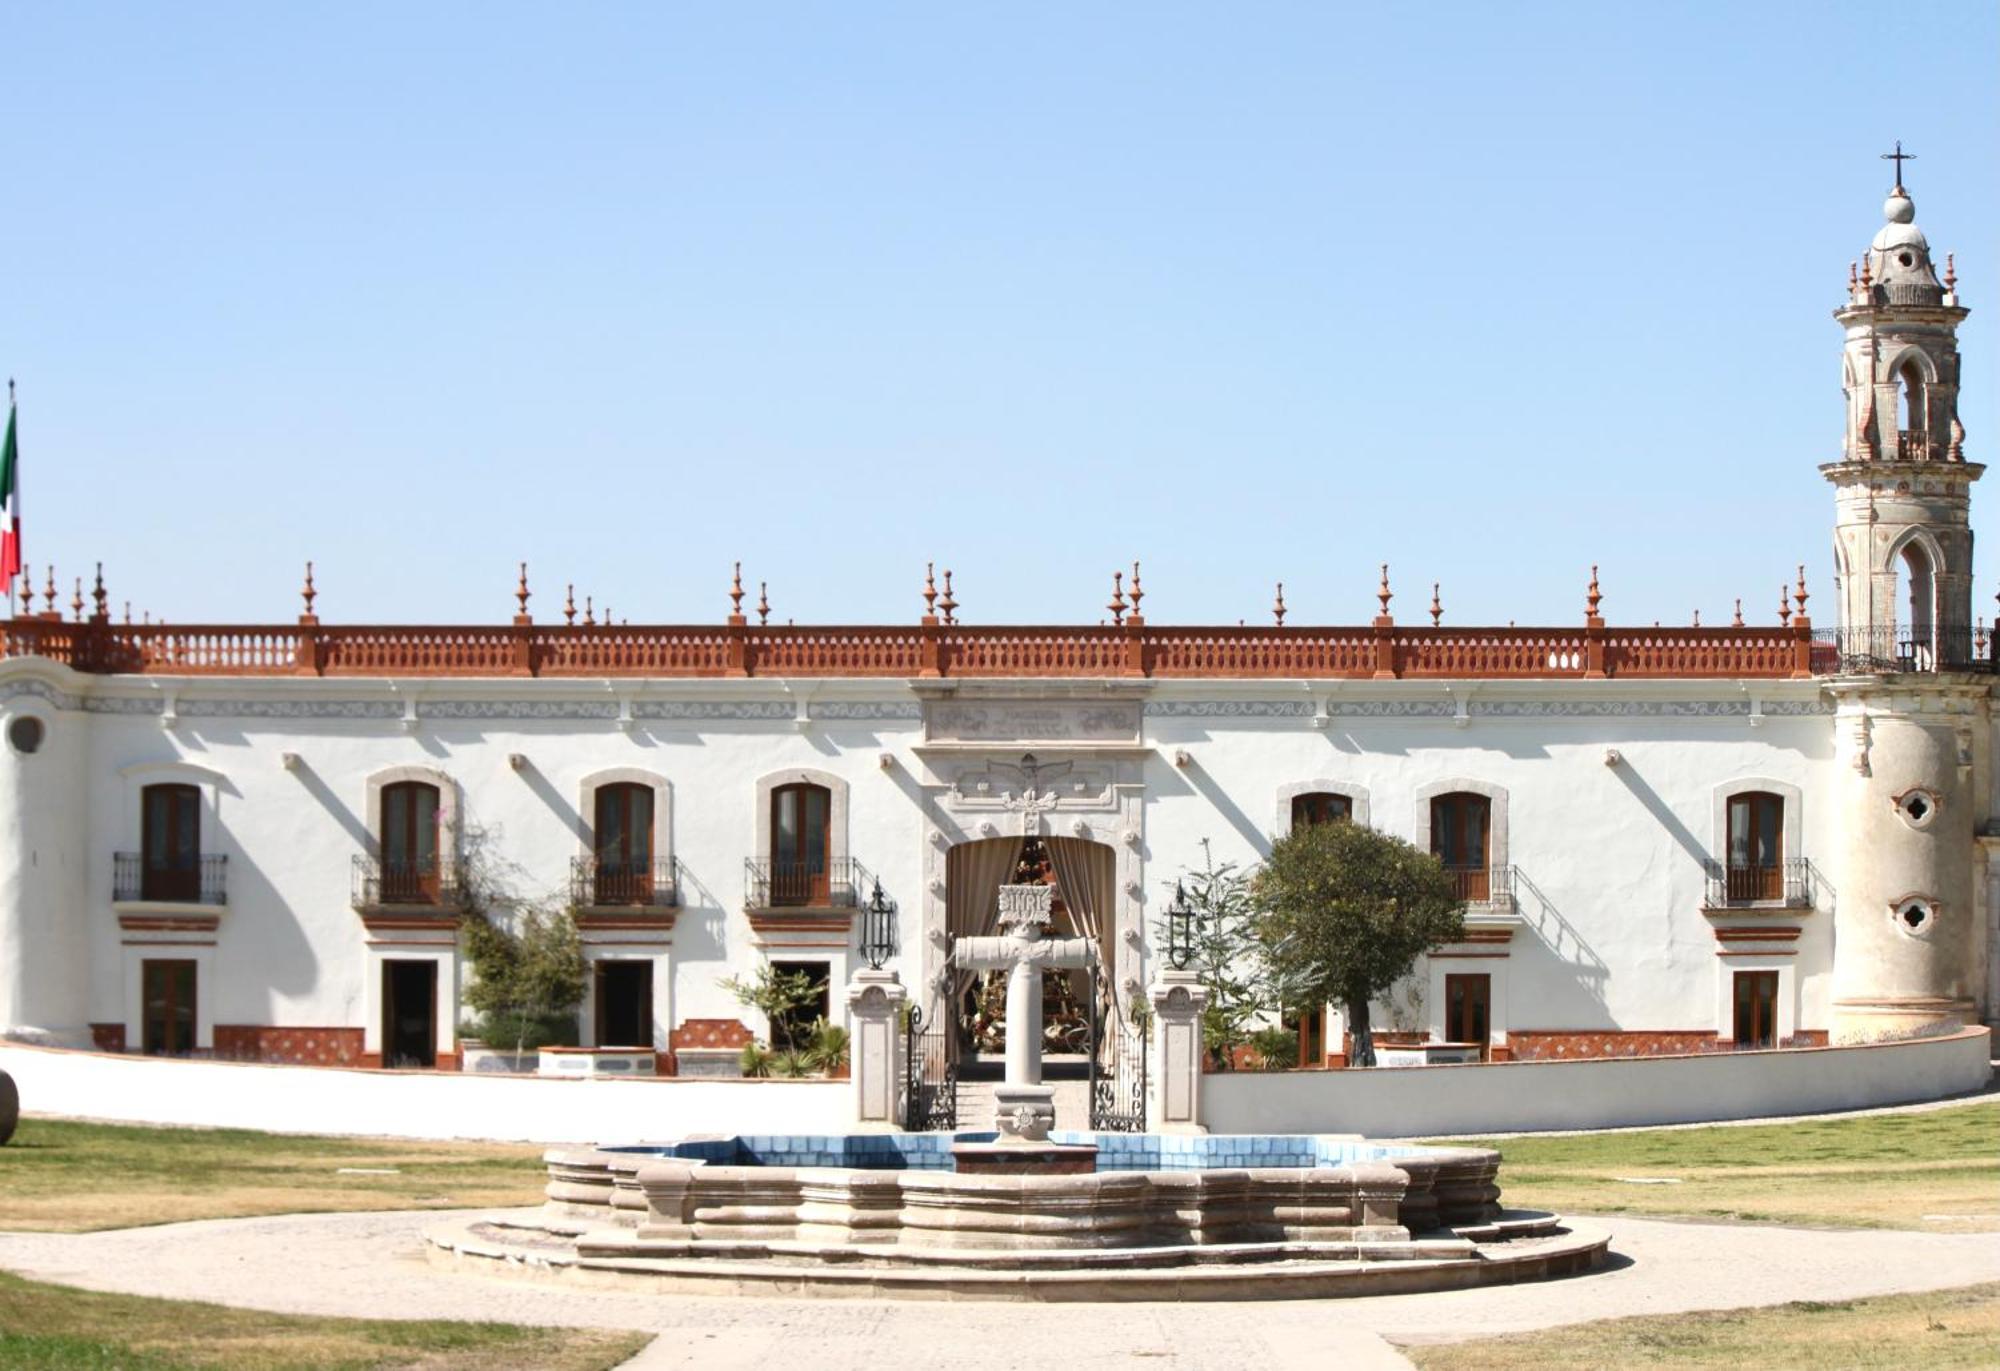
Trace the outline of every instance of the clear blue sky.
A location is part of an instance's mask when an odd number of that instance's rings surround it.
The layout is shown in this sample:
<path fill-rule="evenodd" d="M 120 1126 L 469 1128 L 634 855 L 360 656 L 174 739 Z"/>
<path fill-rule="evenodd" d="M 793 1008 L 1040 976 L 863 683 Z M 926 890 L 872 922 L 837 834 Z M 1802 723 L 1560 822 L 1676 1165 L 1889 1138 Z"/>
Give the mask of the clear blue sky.
<path fill-rule="evenodd" d="M 1391 562 L 1400 619 L 1416 621 L 1440 579 L 1449 623 L 1576 623 L 1593 561 L 1614 622 L 1726 622 L 1733 596 L 1766 622 L 1793 564 L 1806 561 L 1821 620 L 1830 610 L 1831 492 L 1815 471 L 1840 442 L 1839 329 L 1846 270 L 1879 225 L 1892 139 L 1920 154 L 1906 177 L 1935 250 L 1955 249 L 1967 304 L 1965 423 L 1974 460 L 1996 454 L 1994 318 L 2000 315 L 2000 10 L 1987 3 L 1606 3 L 1136 6 L 7 4 L 0 25 L 0 370 L 20 378 L 28 560 L 72 574 L 103 558 L 114 599 L 179 621 L 289 618 L 310 555 L 328 621 L 496 621 L 511 613 L 515 561 L 530 561 L 538 618 L 555 617 L 566 580 L 633 621 L 718 621 L 732 559 L 798 622 L 913 621 L 925 560 L 954 568 L 966 623 L 1096 622 L 1114 569 L 1140 557 L 1155 622 L 1265 622 L 1277 578 L 1298 622 L 1356 623 L 1373 613 L 1377 562 Z M 1976 496 L 1983 612 L 1996 589 L 2000 472 Z"/>

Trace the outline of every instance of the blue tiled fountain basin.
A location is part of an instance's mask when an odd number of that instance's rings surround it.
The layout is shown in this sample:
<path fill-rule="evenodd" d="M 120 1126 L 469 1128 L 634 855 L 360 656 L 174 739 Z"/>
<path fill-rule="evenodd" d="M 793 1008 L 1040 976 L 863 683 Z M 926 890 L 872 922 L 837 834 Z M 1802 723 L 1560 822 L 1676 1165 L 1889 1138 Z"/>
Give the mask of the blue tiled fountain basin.
<path fill-rule="evenodd" d="M 1350 1137 L 1315 1135 L 1168 1135 L 1066 1131 L 1051 1131 L 1050 1141 L 1061 1144 L 1096 1144 L 1098 1171 L 1185 1171 L 1257 1167 L 1325 1167 L 1419 1155 L 1428 1149 L 1375 1143 Z M 991 1142 L 998 1136 L 992 1130 L 948 1133 L 849 1135 L 745 1135 L 601 1148 L 604 1152 L 696 1160 L 718 1165 L 951 1171 L 953 1144 Z"/>

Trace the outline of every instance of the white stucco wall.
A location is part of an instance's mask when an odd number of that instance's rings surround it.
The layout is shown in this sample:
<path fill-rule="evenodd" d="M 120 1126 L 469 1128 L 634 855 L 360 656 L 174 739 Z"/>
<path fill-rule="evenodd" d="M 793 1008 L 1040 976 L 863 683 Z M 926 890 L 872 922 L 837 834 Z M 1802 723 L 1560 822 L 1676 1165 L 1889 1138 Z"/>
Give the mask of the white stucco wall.
<path fill-rule="evenodd" d="M 658 1046 L 678 1021 L 754 1017 L 717 985 L 766 956 L 743 911 L 744 860 L 760 850 L 760 780 L 807 771 L 845 785 L 845 845 L 899 904 L 904 984 L 914 987 L 936 967 L 945 846 L 1022 827 L 1019 808 L 949 792 L 956 779 L 1032 747 L 1045 763 L 1108 778 L 1100 795 L 1062 795 L 1040 831 L 1110 843 L 1118 855 L 1116 950 L 1123 977 L 1145 977 L 1173 879 L 1211 844 L 1216 859 L 1253 862 L 1266 850 L 1290 789 L 1314 781 L 1365 793 L 1373 826 L 1417 839 L 1428 788 L 1465 782 L 1506 794 L 1507 860 L 1519 870 L 1520 918 L 1505 960 L 1461 965 L 1494 973 L 1496 1030 L 1727 1031 L 1728 972 L 1703 906 L 1702 858 L 1718 856 L 1717 794 L 1742 783 L 1796 790 L 1796 855 L 1825 865 L 1832 840 L 1833 708 L 1817 682 L 1021 682 L 984 688 L 1078 700 L 1109 690 L 1143 702 L 1141 732 L 1114 751 L 1035 738 L 940 750 L 926 745 L 921 694 L 906 682 L 225 679 L 90 678 L 30 660 L 0 661 L 0 709 L 40 709 L 55 719 L 59 749 L 29 761 L 47 773 L 27 801 L 13 761 L 0 801 L 26 816 L 0 851 L 0 952 L 17 971 L 0 991 L 0 1027 L 35 1022 L 7 1006 L 45 988 L 72 1022 L 132 1023 L 137 959 L 110 908 L 112 853 L 139 846 L 135 779 L 186 766 L 214 777 L 202 844 L 229 857 L 229 902 L 202 971 L 202 1020 L 209 1024 L 372 1027 L 381 956 L 350 905 L 350 859 L 370 849 L 369 780 L 395 768 L 430 767 L 453 781 L 463 832 L 499 853 L 521 893 L 561 896 L 590 817 L 583 812 L 587 778 L 626 769 L 658 778 L 673 800 L 660 819 L 682 871 L 682 903 L 656 993 Z M 1831 895 L 1825 890 L 1795 944 L 1773 952 L 1788 1026 L 1826 1028 L 1832 960 Z M 828 960 L 838 980 L 859 961 L 852 936 L 845 947 L 769 951 L 775 957 Z"/>
<path fill-rule="evenodd" d="M 1356 1132 L 1377 1137 L 1517 1132 L 1693 1122 L 1816 1113 L 1939 1098 L 1982 1090 L 1990 1077 L 1991 1032 L 1983 1027 L 1931 1039 L 1841 1047 L 1618 1060 L 1565 1061 L 1310 1072 L 1210 1074 L 1203 1081 L 1204 1123 L 1217 1133 Z"/>
<path fill-rule="evenodd" d="M 850 1081 L 572 1080 L 445 1073 L 349 1070 L 106 1055 L 0 1044 L 0 1069 L 12 1075 L 30 1112 L 135 1123 L 246 1128 L 289 1133 L 570 1143 L 633 1142 L 715 1131 L 798 1134 L 849 1131 L 854 1115 Z"/>

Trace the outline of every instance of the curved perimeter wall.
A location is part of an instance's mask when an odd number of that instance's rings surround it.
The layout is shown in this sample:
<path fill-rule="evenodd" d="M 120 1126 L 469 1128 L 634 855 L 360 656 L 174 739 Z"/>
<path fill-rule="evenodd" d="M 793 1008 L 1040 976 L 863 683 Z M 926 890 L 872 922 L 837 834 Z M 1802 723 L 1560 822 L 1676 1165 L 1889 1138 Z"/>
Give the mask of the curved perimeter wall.
<path fill-rule="evenodd" d="M 1354 1132 L 1375 1138 L 1482 1134 L 1701 1122 L 1816 1113 L 1929 1100 L 1979 1091 L 1990 1078 L 1990 1030 L 1980 1026 L 1933 1038 L 1851 1046 L 1645 1058 L 1285 1073 L 1224 1073 L 1203 1077 L 1203 1119 L 1214 1132 Z"/>
<path fill-rule="evenodd" d="M 854 1126 L 852 1083 L 707 1080 L 580 1081 L 420 1072 L 389 1072 L 166 1059 L 0 1044 L 0 1066 L 14 1077 L 27 1112 L 130 1122 L 251 1128 L 281 1132 L 564 1143 L 635 1142 L 721 1132 L 784 1135 L 844 1133 Z M 1990 1032 L 1976 1027 L 1938 1038 L 1843 1047 L 1610 1060 L 1210 1075 L 1203 1077 L 1204 1118 L 1213 1133 L 1356 1133 L 1378 1138 L 1596 1128 L 1805 1114 L 1935 1099 L 1979 1091 L 1990 1078 Z"/>

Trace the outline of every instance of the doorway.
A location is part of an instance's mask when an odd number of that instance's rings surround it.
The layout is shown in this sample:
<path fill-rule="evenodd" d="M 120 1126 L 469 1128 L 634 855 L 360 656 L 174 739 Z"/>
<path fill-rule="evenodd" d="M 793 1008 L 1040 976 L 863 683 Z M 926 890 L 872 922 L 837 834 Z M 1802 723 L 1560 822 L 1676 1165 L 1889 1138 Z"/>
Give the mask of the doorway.
<path fill-rule="evenodd" d="M 1445 1036 L 1448 1042 L 1475 1043 L 1480 1047 L 1480 1060 L 1487 1060 L 1489 1053 L 1491 976 L 1483 974 L 1448 974 L 1445 979 Z"/>
<path fill-rule="evenodd" d="M 1738 1048 L 1771 1048 L 1776 1046 L 1776 1018 L 1778 975 L 1776 971 L 1734 972 L 1733 985 L 1734 994 L 1733 1041 Z"/>
<path fill-rule="evenodd" d="M 436 1015 L 438 964 L 430 960 L 388 960 L 383 963 L 382 1002 L 382 1064 L 389 1068 L 434 1068 L 436 1064 Z"/>
<path fill-rule="evenodd" d="M 192 960 L 165 960 L 147 959 L 142 964 L 142 1051 L 148 1055 L 186 1056 L 194 1051 L 196 1032 L 197 963 Z"/>
<path fill-rule="evenodd" d="M 651 1050 L 653 1046 L 653 964 L 651 960 L 623 959 L 598 961 L 594 964 L 595 1016 L 595 1042 L 597 1047 L 633 1047 Z"/>

